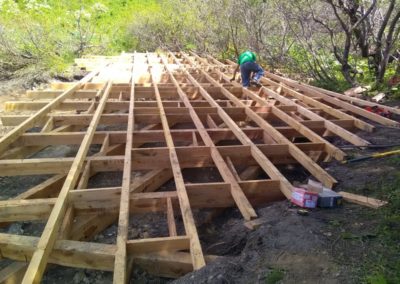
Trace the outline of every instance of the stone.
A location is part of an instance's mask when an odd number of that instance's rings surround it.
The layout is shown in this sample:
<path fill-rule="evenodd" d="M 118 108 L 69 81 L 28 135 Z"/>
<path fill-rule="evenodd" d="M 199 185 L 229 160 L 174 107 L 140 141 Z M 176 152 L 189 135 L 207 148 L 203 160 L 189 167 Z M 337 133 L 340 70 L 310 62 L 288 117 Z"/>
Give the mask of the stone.
<path fill-rule="evenodd" d="M 386 96 L 386 94 L 382 93 L 378 93 L 376 96 L 372 97 L 372 100 L 376 102 L 379 102 L 383 100 Z"/>

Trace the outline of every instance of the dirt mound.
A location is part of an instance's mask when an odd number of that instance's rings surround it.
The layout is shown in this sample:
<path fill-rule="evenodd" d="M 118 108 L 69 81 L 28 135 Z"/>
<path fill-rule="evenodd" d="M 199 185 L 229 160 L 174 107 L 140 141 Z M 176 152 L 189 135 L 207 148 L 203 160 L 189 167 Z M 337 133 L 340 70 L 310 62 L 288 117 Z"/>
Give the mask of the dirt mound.
<path fill-rule="evenodd" d="M 244 227 L 243 222 L 236 210 L 229 210 L 217 219 L 208 228 L 201 228 L 202 241 L 208 244 L 204 246 L 206 254 L 223 255 L 223 257 L 201 269 L 173 282 L 174 283 L 266 283 L 272 274 L 288 283 L 320 283 L 323 278 L 325 283 L 351 283 L 344 273 L 345 268 L 333 262 L 331 256 L 329 258 L 331 245 L 328 237 L 332 235 L 329 231 L 329 220 L 338 214 L 342 214 L 345 209 L 325 210 L 315 210 L 307 216 L 301 216 L 297 214 L 297 209 L 290 206 L 288 202 L 284 201 L 262 208 L 257 211 L 260 218 L 266 222 L 254 231 L 250 231 Z M 219 242 L 213 242 L 213 238 L 220 240 Z"/>

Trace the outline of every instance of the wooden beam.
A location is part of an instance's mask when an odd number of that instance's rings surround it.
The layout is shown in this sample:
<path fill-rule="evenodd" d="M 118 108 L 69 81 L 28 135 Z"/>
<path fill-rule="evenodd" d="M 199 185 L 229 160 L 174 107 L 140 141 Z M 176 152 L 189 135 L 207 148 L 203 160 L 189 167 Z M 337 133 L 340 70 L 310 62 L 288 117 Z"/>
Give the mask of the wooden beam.
<path fill-rule="evenodd" d="M 129 240 L 126 245 L 127 247 L 127 251 L 131 254 L 145 254 L 155 252 L 172 252 L 182 250 L 188 250 L 190 247 L 190 238 L 186 236 L 175 236 L 173 237 L 167 237 L 153 238 L 134 240 Z"/>
<path fill-rule="evenodd" d="M 341 191 L 342 192 L 338 192 L 338 194 L 342 195 L 344 199 L 345 200 L 349 202 L 354 203 L 365 206 L 375 209 L 377 209 L 387 204 L 389 202 L 369 197 L 355 194 L 347 192 Z"/>
<path fill-rule="evenodd" d="M 174 211 L 171 198 L 167 198 L 167 219 L 169 234 L 172 237 L 177 236 L 176 224 L 175 220 Z"/>
<path fill-rule="evenodd" d="M 308 128 L 307 125 L 311 125 L 307 121 L 299 122 L 292 118 L 280 109 L 272 105 L 272 113 L 284 122 L 303 135 L 309 139 L 313 142 L 320 143 L 325 143 L 327 152 L 334 157 L 339 160 L 343 160 L 345 156 L 345 153 L 321 137 Z M 258 103 L 258 104 L 266 106 L 269 105 L 267 101 L 261 98 L 260 96 L 249 90 L 243 90 L 243 92 Z M 230 79 L 226 75 L 217 71 L 223 76 L 225 80 Z M 297 111 L 297 106 L 293 104 L 288 105 L 294 107 Z M 235 86 L 240 84 L 234 83 Z M 264 91 L 264 88 L 260 89 Z"/>
<path fill-rule="evenodd" d="M 0 222 L 30 221 L 33 220 L 42 220 L 47 218 L 52 210 L 55 203 L 56 199 L 52 198 L 47 198 L 45 199 L 21 200 L 12 200 L 0 201 Z"/>
<path fill-rule="evenodd" d="M 57 98 L 53 100 L 33 115 L 5 135 L 0 138 L 0 154 L 2 154 L 12 142 L 14 142 L 19 136 L 32 127 L 39 121 L 47 114 L 56 107 L 64 100 L 77 90 L 81 88 L 84 84 L 90 81 L 94 76 L 98 74 L 99 71 L 93 71 L 87 75 L 81 80 L 79 82 L 75 83 Z"/>
<path fill-rule="evenodd" d="M 116 247 L 113 245 L 63 240 L 57 240 L 54 245 L 54 249 L 50 252 L 49 259 L 50 263 L 79 268 L 93 269 L 97 269 L 109 271 L 113 269 L 113 260 Z M 0 244 L 2 256 L 11 259 L 24 262 L 32 258 L 40 241 L 39 237 L 6 234 L 0 233 Z"/>
<path fill-rule="evenodd" d="M 67 204 L 67 198 L 69 191 L 75 187 L 77 181 L 87 153 L 92 139 L 100 118 L 100 116 L 104 109 L 105 104 L 112 86 L 112 82 L 108 82 L 104 91 L 101 101 L 89 126 L 84 139 L 80 147 L 58 197 L 51 214 L 42 234 L 27 270 L 22 283 L 39 283 L 46 266 L 47 260 L 51 252 L 53 246 L 56 240 L 56 236 L 62 221 L 62 218 L 65 212 Z"/>
<path fill-rule="evenodd" d="M 27 264 L 24 262 L 13 262 L 13 263 L 0 270 L 0 283 L 3 284 L 14 284 L 19 283 L 21 282 L 25 272 L 27 268 Z"/>
<path fill-rule="evenodd" d="M 122 183 L 120 202 L 117 238 L 117 249 L 115 257 L 113 283 L 127 283 L 127 248 L 126 246 L 128 237 L 129 219 L 129 202 L 131 181 L 132 161 L 132 155 L 131 153 L 133 145 L 133 141 L 132 136 L 135 123 L 134 117 L 135 111 L 134 105 L 135 97 L 135 78 L 134 74 L 135 70 L 135 58 L 133 55 L 133 65 L 131 79 L 131 86 L 129 102 L 129 109 L 128 122 L 126 136 L 126 142 Z"/>
<path fill-rule="evenodd" d="M 206 146 L 210 147 L 211 156 L 222 177 L 224 181 L 230 183 L 231 187 L 232 195 L 235 200 L 240 211 L 245 219 L 249 220 L 256 217 L 257 215 L 254 209 L 249 202 L 238 184 L 233 173 L 230 171 L 228 166 L 217 149 L 214 143 L 205 129 L 204 125 L 201 121 L 194 109 L 189 100 L 182 90 L 180 89 L 179 85 L 169 69 L 165 59 L 162 57 L 162 62 L 166 68 L 170 78 L 174 83 L 177 88 L 179 96 L 185 105 L 189 110 L 192 120 L 196 127 Z M 213 128 L 217 128 L 215 123 L 209 115 L 209 122 L 211 126 L 216 126 Z"/>
<path fill-rule="evenodd" d="M 200 243 L 191 209 L 189 200 L 184 183 L 182 173 L 179 165 L 179 161 L 176 153 L 174 143 L 172 139 L 166 115 L 164 109 L 159 91 L 157 87 L 157 82 L 155 78 L 154 70 L 151 70 L 151 76 L 158 105 L 163 127 L 166 142 L 170 152 L 170 160 L 174 177 L 176 188 L 178 195 L 181 211 L 186 233 L 190 238 L 191 242 L 190 247 L 190 251 L 192 258 L 193 268 L 197 270 L 204 266 L 205 262 Z"/>
<path fill-rule="evenodd" d="M 277 80 L 285 84 L 303 91 L 306 95 L 310 95 L 322 98 L 322 100 L 361 116 L 384 125 L 399 127 L 400 123 L 386 118 L 371 112 L 369 112 L 359 107 L 338 99 L 339 98 L 332 97 L 328 95 L 314 89 L 305 87 L 305 86 L 300 84 L 293 81 L 290 81 L 271 73 L 266 73 L 266 76 L 272 79 Z"/>

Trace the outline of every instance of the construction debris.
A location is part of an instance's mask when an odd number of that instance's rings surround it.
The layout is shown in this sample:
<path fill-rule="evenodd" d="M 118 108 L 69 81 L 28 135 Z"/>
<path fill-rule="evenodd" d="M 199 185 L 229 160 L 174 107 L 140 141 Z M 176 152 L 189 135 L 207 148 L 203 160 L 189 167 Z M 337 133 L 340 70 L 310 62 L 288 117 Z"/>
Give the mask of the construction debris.
<path fill-rule="evenodd" d="M 357 86 L 347 90 L 344 93 L 344 95 L 352 97 L 356 97 L 358 98 L 362 97 L 362 94 L 370 89 L 369 85 L 368 87 Z"/>
<path fill-rule="evenodd" d="M 317 205 L 318 197 L 318 193 L 313 192 L 306 190 L 308 189 L 294 187 L 292 193 L 291 202 L 298 206 L 305 208 L 315 208 Z"/>
<path fill-rule="evenodd" d="M 373 198 L 346 192 L 342 191 L 338 192 L 342 197 L 343 195 L 344 200 L 349 202 L 354 203 L 365 206 L 375 209 L 377 209 L 387 204 L 388 202 Z"/>
<path fill-rule="evenodd" d="M 379 103 L 380 102 L 384 100 L 386 96 L 386 94 L 382 93 L 380 93 L 376 95 L 371 98 L 372 100 Z"/>
<path fill-rule="evenodd" d="M 255 207 L 261 204 L 292 197 L 294 190 L 290 179 L 279 170 L 282 165 L 293 164 L 303 168 L 325 187 L 332 188 L 338 181 L 318 165 L 318 161 L 345 160 L 345 153 L 325 138 L 336 137 L 356 146 L 366 146 L 370 143 L 354 134 L 356 130 L 372 131 L 374 126 L 360 118 L 365 118 L 383 125 L 398 127 L 398 122 L 363 109 L 367 102 L 309 86 L 269 73 L 261 81 L 263 86 L 255 91 L 244 89 L 236 82 L 229 82 L 234 62 L 228 61 L 223 63 L 210 56 L 169 52 L 164 54 L 148 53 L 123 54 L 115 57 L 89 57 L 79 60 L 80 66 L 92 71 L 81 80 L 73 83 L 54 83 L 49 90 L 35 90 L 27 93 L 28 99 L 6 103 L 5 110 L 10 113 L 1 117 L 2 125 L 15 127 L 0 139 L 0 176 L 39 176 L 45 180 L 12 199 L 0 201 L 0 221 L 4 226 L 17 222 L 43 221 L 46 225 L 39 237 L 6 233 L 0 233 L 1 257 L 17 261 L 29 262 L 28 266 L 5 268 L 23 274 L 24 283 L 39 283 L 49 263 L 81 268 L 113 271 L 115 284 L 127 282 L 132 265 L 141 267 L 150 273 L 165 277 L 179 277 L 193 270 L 198 270 L 217 257 L 204 254 L 200 243 L 193 210 L 237 207 L 245 220 L 249 222 L 257 218 Z M 140 213 L 151 214 L 155 212 L 164 213 L 168 235 L 133 237 L 129 234 L 130 220 Z M 210 169 L 216 173 L 216 180 L 191 182 L 186 170 L 194 169 L 199 170 Z M 118 224 L 115 240 L 111 243 L 94 242 L 92 238 L 113 224 Z M 61 145 L 75 147 L 77 151 L 67 157 L 41 155 L 49 149 Z M 95 186 L 91 179 L 115 172 L 120 178 L 113 186 Z M 173 188 L 166 191 L 162 186 L 172 180 Z"/>
<path fill-rule="evenodd" d="M 323 191 L 318 194 L 318 207 L 325 208 L 335 208 L 342 205 L 342 196 L 334 191 L 331 190 L 326 188 L 323 188 Z"/>
<path fill-rule="evenodd" d="M 268 221 L 266 218 L 258 218 L 253 220 L 244 222 L 244 224 L 248 229 L 253 230 L 257 229 L 258 228 L 263 224 Z"/>

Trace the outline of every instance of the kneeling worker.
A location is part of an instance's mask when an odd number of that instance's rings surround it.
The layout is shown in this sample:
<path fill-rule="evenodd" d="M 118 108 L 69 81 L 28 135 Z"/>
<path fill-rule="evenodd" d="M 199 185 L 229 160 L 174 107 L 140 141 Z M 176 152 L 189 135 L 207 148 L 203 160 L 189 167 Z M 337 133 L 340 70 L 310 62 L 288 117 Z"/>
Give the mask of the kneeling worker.
<path fill-rule="evenodd" d="M 250 86 L 250 83 L 254 84 L 257 86 L 261 86 L 260 82 L 259 82 L 261 78 L 264 74 L 264 70 L 256 63 L 256 54 L 250 51 L 246 51 L 241 54 L 240 55 L 237 62 L 238 64 L 235 70 L 232 78 L 231 81 L 234 81 L 236 76 L 237 71 L 240 69 L 242 81 L 242 85 L 246 88 Z M 250 82 L 251 74 L 251 73 L 255 73 L 253 77 Z"/>

